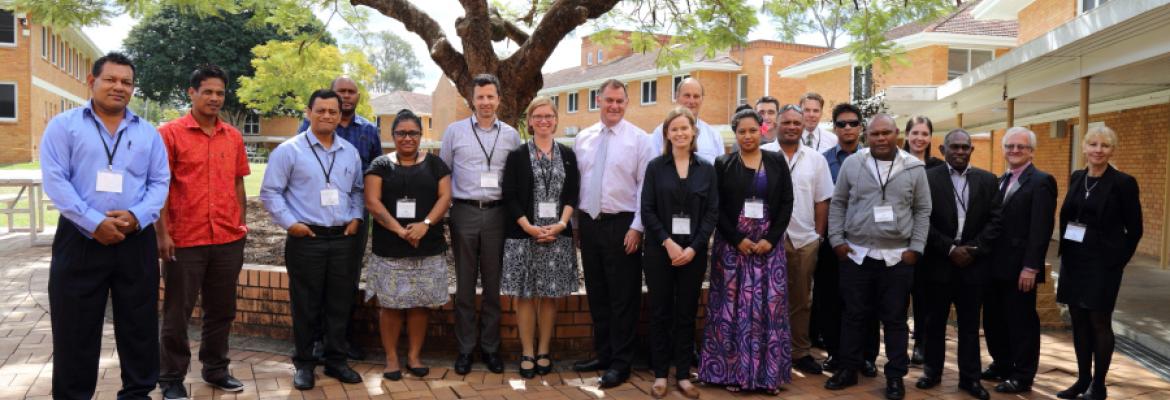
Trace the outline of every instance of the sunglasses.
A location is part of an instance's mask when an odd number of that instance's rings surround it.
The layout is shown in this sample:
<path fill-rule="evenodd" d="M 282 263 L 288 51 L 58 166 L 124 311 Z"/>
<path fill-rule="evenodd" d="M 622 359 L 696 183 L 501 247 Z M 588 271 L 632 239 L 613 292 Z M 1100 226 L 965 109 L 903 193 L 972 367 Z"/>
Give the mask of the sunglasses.
<path fill-rule="evenodd" d="M 861 121 L 857 120 L 849 120 L 847 121 L 843 120 L 841 121 L 835 121 L 834 124 L 837 128 L 845 128 L 846 126 L 851 127 L 857 127 L 861 125 Z"/>
<path fill-rule="evenodd" d="M 422 132 L 418 131 L 395 131 L 392 135 L 397 136 L 411 138 L 419 138 L 422 136 Z"/>

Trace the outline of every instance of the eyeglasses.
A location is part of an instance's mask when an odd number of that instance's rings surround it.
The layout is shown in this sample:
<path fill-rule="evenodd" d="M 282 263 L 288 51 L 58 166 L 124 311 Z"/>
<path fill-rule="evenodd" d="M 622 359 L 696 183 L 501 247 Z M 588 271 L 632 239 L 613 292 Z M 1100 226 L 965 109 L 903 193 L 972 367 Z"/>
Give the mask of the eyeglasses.
<path fill-rule="evenodd" d="M 949 143 L 948 148 L 952 150 L 969 150 L 973 147 L 969 144 L 950 144 Z"/>
<path fill-rule="evenodd" d="M 1010 151 L 1031 149 L 1031 146 L 1027 144 L 1004 144 L 1003 147 L 1006 150 Z"/>
<path fill-rule="evenodd" d="M 846 126 L 851 127 L 858 127 L 862 123 L 858 120 L 842 120 L 840 121 L 835 121 L 834 124 L 837 128 L 845 128 Z"/>
<path fill-rule="evenodd" d="M 533 121 L 548 121 L 555 120 L 557 116 L 549 114 L 545 114 L 543 115 L 533 115 L 529 116 L 529 119 Z"/>
<path fill-rule="evenodd" d="M 397 131 L 393 132 L 394 137 L 395 136 L 418 139 L 422 136 L 422 132 L 418 131 Z"/>

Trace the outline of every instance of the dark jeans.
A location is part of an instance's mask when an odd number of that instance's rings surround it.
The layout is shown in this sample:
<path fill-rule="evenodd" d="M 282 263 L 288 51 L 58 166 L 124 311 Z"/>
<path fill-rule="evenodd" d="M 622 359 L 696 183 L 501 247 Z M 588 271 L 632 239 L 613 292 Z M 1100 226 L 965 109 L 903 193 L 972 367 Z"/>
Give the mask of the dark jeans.
<path fill-rule="evenodd" d="M 640 310 L 642 277 L 641 252 L 636 250 L 633 254 L 626 254 L 623 242 L 633 218 L 633 213 L 622 213 L 614 215 L 600 215 L 596 221 L 584 213 L 578 213 L 582 265 L 593 327 L 595 353 L 602 362 L 610 363 L 611 369 L 628 372 L 633 359 L 635 332 Z"/>
<path fill-rule="evenodd" d="M 159 345 L 157 312 L 159 273 L 156 238 L 153 226 L 144 227 L 140 232 L 127 235 L 124 241 L 107 247 L 87 237 L 68 219 L 61 216 L 53 242 L 48 288 L 53 346 L 52 392 L 55 399 L 89 399 L 93 397 L 96 385 L 103 327 L 107 298 L 112 300 L 115 335 L 123 388 L 117 393 L 119 398 L 147 398 L 156 385 L 159 372 Z"/>
<path fill-rule="evenodd" d="M 501 269 L 505 234 L 505 209 L 501 206 L 485 209 L 462 203 L 455 203 L 450 212 L 452 246 L 454 251 L 456 275 L 455 331 L 460 353 L 471 353 L 476 345 L 476 315 L 475 302 L 477 277 L 482 285 L 482 308 L 480 316 L 479 343 L 482 350 L 491 353 L 498 352 L 500 343 L 499 329 L 501 316 L 500 295 Z"/>
<path fill-rule="evenodd" d="M 187 333 L 188 322 L 198 297 L 201 301 L 202 329 L 199 357 L 202 367 L 202 375 L 205 380 L 217 380 L 229 375 L 228 340 L 236 310 L 236 287 L 243 262 L 245 238 L 230 243 L 182 248 L 175 248 L 175 261 L 164 262 L 165 295 L 161 336 L 161 366 L 160 381 L 182 382 L 189 367 L 191 355 Z"/>
<path fill-rule="evenodd" d="M 323 325 L 325 346 L 323 358 L 326 365 L 345 365 L 346 350 L 345 331 L 354 297 L 352 287 L 356 271 L 352 262 L 355 236 L 344 236 L 340 234 L 324 234 L 317 232 L 315 237 L 287 237 L 285 256 L 290 283 L 289 287 L 292 313 L 295 350 L 293 361 L 297 368 L 313 367 L 319 360 L 312 356 L 314 335 Z"/>
<path fill-rule="evenodd" d="M 1040 324 L 1036 306 L 1037 293 L 1035 288 L 1028 292 L 1019 292 L 1017 281 L 993 279 L 985 297 L 983 317 L 984 330 L 988 351 L 997 367 L 1010 378 L 1019 380 L 1026 384 L 1031 384 L 1037 372 L 1039 358 L 1040 338 Z"/>
<path fill-rule="evenodd" d="M 861 266 L 848 259 L 840 263 L 840 287 L 844 302 L 844 313 L 842 327 L 840 357 L 842 367 L 857 370 L 864 366 L 862 359 L 864 346 L 867 338 L 865 332 L 866 320 L 875 316 L 883 327 L 886 353 L 888 361 L 884 369 L 886 378 L 899 378 L 906 375 L 909 362 L 907 351 L 908 344 L 907 305 L 909 294 L 913 281 L 913 267 L 901 262 L 889 268 L 884 262 L 867 257 Z"/>
<path fill-rule="evenodd" d="M 944 363 L 946 347 L 945 343 L 947 322 L 952 304 L 955 304 L 958 327 L 958 362 L 960 383 L 979 382 L 981 370 L 979 334 L 980 324 L 980 311 L 983 299 L 984 285 L 971 284 L 927 282 L 925 292 L 924 307 L 925 316 L 924 326 L 920 328 L 916 326 L 915 330 L 922 332 L 925 356 L 924 376 L 941 377 Z"/>
<path fill-rule="evenodd" d="M 656 378 L 667 378 L 670 366 L 674 366 L 676 370 L 675 375 L 676 379 L 691 379 L 690 369 L 694 356 L 696 320 L 701 286 L 707 267 L 706 249 L 700 250 L 689 264 L 677 267 L 671 265 L 667 254 L 663 246 L 656 244 L 648 244 L 645 248 L 645 277 L 649 292 L 651 320 L 650 328 L 651 356 L 651 368 Z"/>

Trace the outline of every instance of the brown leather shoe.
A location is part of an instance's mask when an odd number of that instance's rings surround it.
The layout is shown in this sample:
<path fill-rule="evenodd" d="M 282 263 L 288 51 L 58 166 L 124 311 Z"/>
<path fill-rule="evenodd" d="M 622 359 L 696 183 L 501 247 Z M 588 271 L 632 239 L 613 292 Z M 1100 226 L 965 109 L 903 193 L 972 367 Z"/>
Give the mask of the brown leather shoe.
<path fill-rule="evenodd" d="M 660 399 L 665 397 L 667 393 L 667 389 L 666 385 L 661 386 L 651 386 L 651 396 L 657 399 Z"/>
<path fill-rule="evenodd" d="M 689 387 L 685 387 L 680 384 L 678 386 L 679 391 L 686 397 L 692 399 L 698 399 L 700 396 L 700 392 L 698 388 L 692 383 Z"/>

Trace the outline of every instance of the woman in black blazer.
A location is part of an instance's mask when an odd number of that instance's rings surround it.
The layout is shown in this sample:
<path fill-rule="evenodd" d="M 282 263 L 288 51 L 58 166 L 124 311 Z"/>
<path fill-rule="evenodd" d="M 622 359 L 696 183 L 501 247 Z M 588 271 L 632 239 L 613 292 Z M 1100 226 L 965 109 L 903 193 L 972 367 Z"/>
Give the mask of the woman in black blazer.
<path fill-rule="evenodd" d="M 502 197 L 508 217 L 501 282 L 501 294 L 513 296 L 522 353 L 519 371 L 524 378 L 547 374 L 552 370 L 549 348 L 556 316 L 556 298 L 567 296 L 578 289 L 577 257 L 568 223 L 578 201 L 580 179 L 575 155 L 571 149 L 554 141 L 557 119 L 555 106 L 549 98 L 541 96 L 531 101 L 526 113 L 532 140 L 510 152 L 506 160 L 502 186 Z M 540 330 L 539 342 L 535 349 L 533 343 L 537 324 Z"/>
<path fill-rule="evenodd" d="M 747 107 L 737 112 L 731 120 L 739 151 L 718 157 L 715 166 L 719 189 L 720 207 L 714 245 L 705 325 L 698 379 L 709 384 L 723 386 L 729 391 L 762 390 L 775 393 L 781 385 L 791 381 L 791 332 L 788 321 L 786 260 L 784 247 L 780 244 L 790 220 L 793 204 L 792 184 L 788 165 L 781 154 L 760 149 L 761 116 Z"/>
<path fill-rule="evenodd" d="M 651 368 L 656 378 L 651 393 L 656 399 L 665 396 L 669 368 L 674 365 L 678 387 L 683 395 L 694 399 L 700 395 L 697 389 L 690 381 L 690 367 L 693 359 L 695 322 L 701 285 L 707 264 L 707 246 L 717 220 L 718 200 L 715 171 L 713 166 L 695 155 L 696 117 L 684 107 L 675 107 L 663 122 L 663 137 L 650 140 L 664 140 L 664 154 L 649 162 L 644 178 L 641 199 L 641 217 L 645 230 L 643 265 L 651 305 Z"/>
<path fill-rule="evenodd" d="M 1111 320 L 1124 268 L 1133 255 L 1143 234 L 1142 213 L 1137 180 L 1108 164 L 1118 142 L 1116 134 L 1109 128 L 1102 126 L 1089 129 L 1081 142 L 1088 168 L 1073 172 L 1060 214 L 1061 239 L 1060 244 L 1061 264 L 1056 301 L 1068 305 L 1074 332 L 1074 345 L 1078 366 L 1078 380 L 1069 388 L 1056 394 L 1059 398 L 1073 399 L 1080 395 L 1085 399 L 1102 399 L 1106 397 L 1105 381 L 1114 348 L 1114 337 Z"/>

